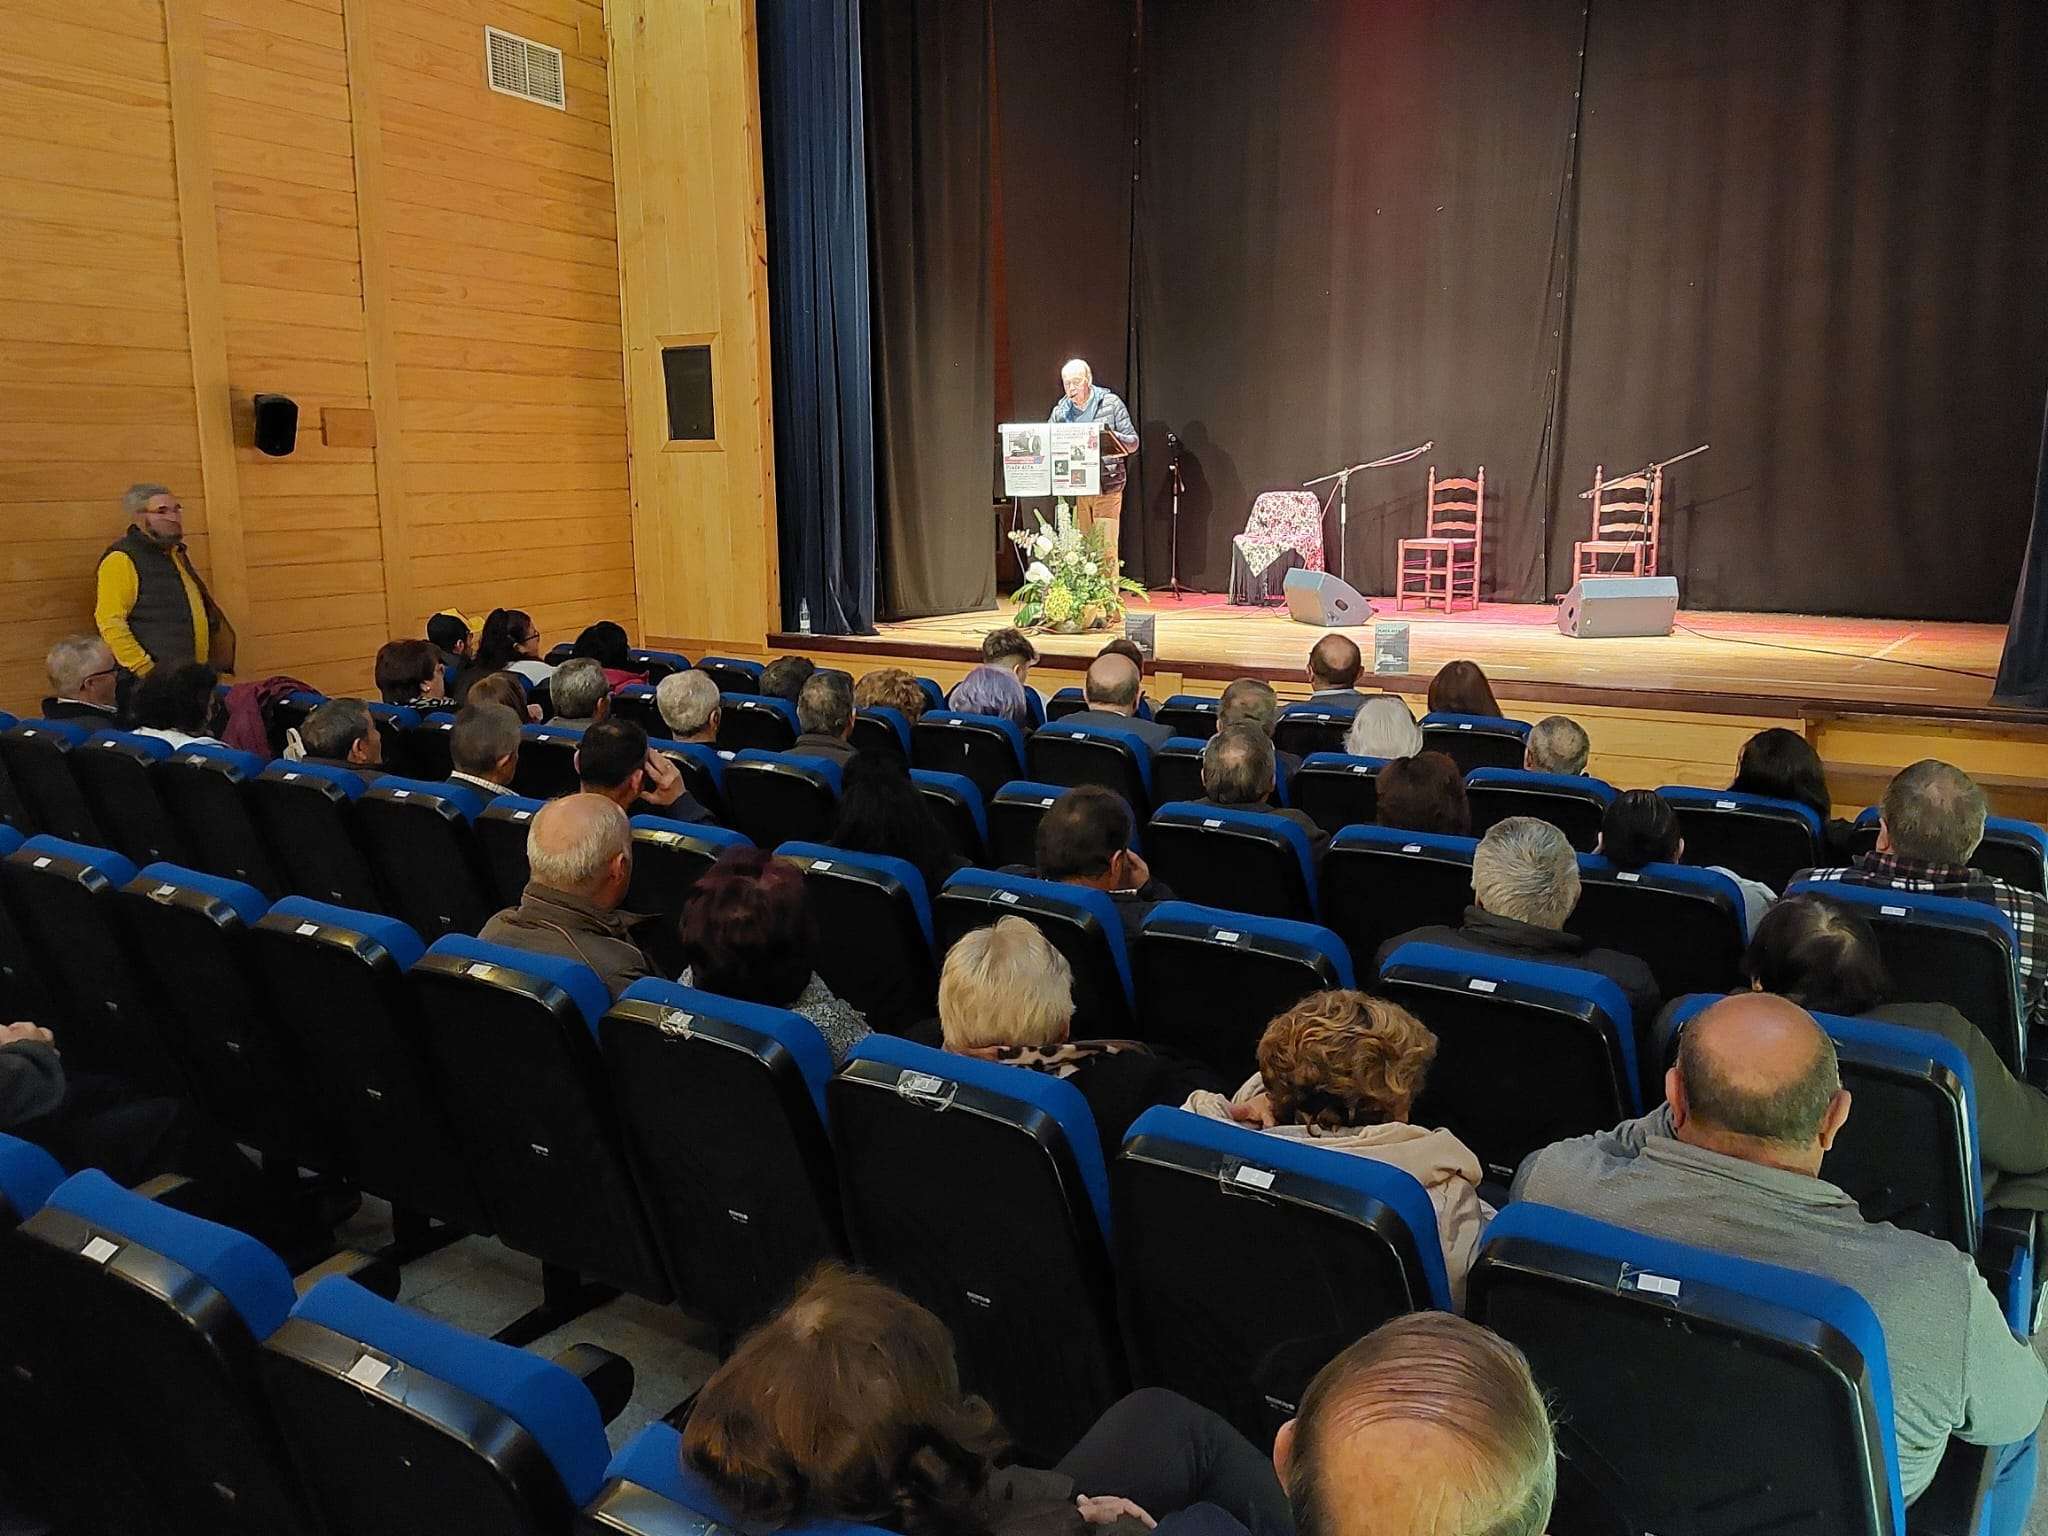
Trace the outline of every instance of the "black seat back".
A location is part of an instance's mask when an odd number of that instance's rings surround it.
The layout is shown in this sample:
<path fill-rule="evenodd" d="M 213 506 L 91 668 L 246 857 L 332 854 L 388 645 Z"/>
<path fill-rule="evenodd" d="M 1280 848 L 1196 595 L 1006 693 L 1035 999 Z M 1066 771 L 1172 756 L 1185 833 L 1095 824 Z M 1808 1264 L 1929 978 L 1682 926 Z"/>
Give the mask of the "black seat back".
<path fill-rule="evenodd" d="M 583 733 L 575 728 L 541 724 L 527 724 L 522 727 L 517 768 L 510 786 L 515 794 L 544 800 L 578 791 L 580 783 L 575 764 L 575 754 Z"/>
<path fill-rule="evenodd" d="M 191 867 L 253 886 L 273 901 L 287 894 L 279 870 L 253 816 L 246 785 L 264 770 L 263 758 L 221 747 L 195 745 L 180 749 L 154 768 L 157 786 L 166 807 L 181 829 Z"/>
<path fill-rule="evenodd" d="M 1132 978 L 1123 925 L 1112 898 L 1102 891 L 992 871 L 964 869 L 951 877 L 932 902 L 936 945 L 941 958 L 963 935 L 1012 915 L 1029 920 L 1067 960 L 1072 972 L 1073 1019 L 1070 1032 L 1074 1038 L 1130 1038 L 1135 1031 Z"/>
<path fill-rule="evenodd" d="M 1154 754 L 1152 769 L 1152 792 L 1156 803 L 1162 806 L 1173 802 L 1201 800 L 1205 794 L 1201 773 L 1203 742 L 1194 738 L 1174 738 L 1163 744 Z"/>
<path fill-rule="evenodd" d="M 1355 714 L 1353 708 L 1302 703 L 1284 706 L 1273 731 L 1276 749 L 1304 759 L 1318 753 L 1344 753 L 1347 735 Z"/>
<path fill-rule="evenodd" d="M 1217 731 L 1222 699 L 1193 695 L 1172 695 L 1156 711 L 1155 718 L 1174 732 L 1174 736 L 1205 740 Z"/>
<path fill-rule="evenodd" d="M 1712 791 L 1683 786 L 1664 786 L 1657 791 L 1676 812 L 1685 846 L 1685 862 L 1693 865 L 1726 867 L 1781 892 L 1798 871 L 1820 865 L 1824 834 L 1819 816 L 1805 804 L 1731 791 Z"/>
<path fill-rule="evenodd" d="M 247 786 L 248 801 L 261 836 L 292 893 L 355 910 L 383 910 L 385 899 L 355 834 L 354 805 L 365 787 L 358 775 L 329 767 L 281 760 L 273 763 Z"/>
<path fill-rule="evenodd" d="M 946 774 L 931 770 L 913 769 L 912 776 L 926 807 L 941 826 L 953 851 L 970 864 L 981 865 L 988 861 L 988 829 L 984 797 L 972 781 L 962 775 Z"/>
<path fill-rule="evenodd" d="M 154 767 L 171 756 L 171 746 L 160 738 L 104 730 L 68 755 L 72 772 L 95 820 L 112 846 L 138 865 L 161 861 L 186 863 L 187 845 L 160 793 Z"/>
<path fill-rule="evenodd" d="M 765 695 L 724 693 L 721 698 L 720 721 L 717 744 L 721 750 L 735 752 L 751 749 L 769 752 L 784 752 L 793 747 L 800 731 L 794 708 L 786 699 Z"/>
<path fill-rule="evenodd" d="M 994 717 L 945 710 L 927 710 L 912 727 L 912 766 L 962 775 L 973 781 L 990 804 L 1003 785 L 1023 777 L 1027 738 L 1014 723 Z"/>
<path fill-rule="evenodd" d="M 1002 785 L 988 802 L 990 863 L 999 869 L 1015 866 L 1036 867 L 1035 839 L 1039 824 L 1065 790 L 1063 786 L 1016 779 Z"/>
<path fill-rule="evenodd" d="M 1450 757 L 1463 775 L 1484 768 L 1519 769 L 1524 765 L 1529 727 L 1526 723 L 1493 717 L 1431 712 L 1420 723 L 1425 750 L 1438 751 Z"/>
<path fill-rule="evenodd" d="M 498 908 L 517 906 L 529 876 L 526 843 L 532 819 L 545 802 L 510 794 L 497 796 L 477 815 L 471 829 L 489 877 L 491 897 Z"/>
<path fill-rule="evenodd" d="M 894 757 L 907 765 L 909 758 L 909 723 L 900 711 L 885 707 L 858 710 L 853 723 L 852 745 L 858 750 L 875 752 Z"/>
<path fill-rule="evenodd" d="M 430 942 L 449 932 L 475 933 L 501 904 L 473 824 L 483 808 L 478 796 L 463 784 L 426 782 L 387 776 L 372 783 L 355 805 L 356 830 L 384 889 L 390 893 L 392 911 Z"/>
<path fill-rule="evenodd" d="M 821 946 L 817 961 L 820 975 L 832 992 L 864 1015 L 872 1028 L 899 1032 L 937 1016 L 937 975 L 929 898 L 920 872 L 907 861 L 874 854 L 848 852 L 817 843 L 795 842 L 779 845 L 775 854 L 795 864 L 805 877 L 807 904 L 821 932 L 833 940 Z"/>
<path fill-rule="evenodd" d="M 830 837 L 837 819 L 841 766 L 823 758 L 787 756 L 752 749 L 741 751 L 727 767 L 724 784 L 729 824 L 763 848 L 787 841 L 822 841 Z"/>
<path fill-rule="evenodd" d="M 1723 875 L 1689 866 L 1653 864 L 1634 871 L 1617 870 L 1605 857 L 1580 856 L 1581 898 L 1565 927 L 1591 945 L 1635 955 L 1649 966 L 1662 997 L 1729 990 L 1737 986 L 1747 941 L 1745 909 L 1740 891 Z"/>
<path fill-rule="evenodd" d="M 105 835 L 93 816 L 71 768 L 69 755 L 87 740 L 91 732 L 75 722 L 25 719 L 0 730 L 0 757 L 26 818 L 25 832 L 42 833 L 93 846 L 107 846 Z"/>
<path fill-rule="evenodd" d="M 1531 772 L 1515 767 L 1477 768 L 1467 777 L 1466 790 L 1474 836 L 1481 836 L 1493 826 L 1512 817 L 1526 816 L 1547 822 L 1562 832 L 1575 850 L 1588 855 L 1598 846 L 1605 810 L 1613 798 L 1611 786 L 1588 777 Z"/>
<path fill-rule="evenodd" d="M 1251 807 L 1223 809 L 1184 802 L 1162 805 L 1145 827 L 1146 858 L 1154 874 L 1181 899 L 1255 915 L 1313 922 L 1316 915 L 1316 883 L 1309 841 L 1299 825 Z"/>
<path fill-rule="evenodd" d="M 1121 795 L 1141 822 L 1149 816 L 1153 798 L 1151 782 L 1151 755 L 1142 738 L 1131 732 L 1112 728 L 1062 724 L 1054 721 L 1031 735 L 1026 751 L 1033 780 L 1065 786 L 1098 785 Z"/>
<path fill-rule="evenodd" d="M 1355 825 L 1334 836 L 1318 871 L 1322 920 L 1358 956 L 1371 958 L 1387 940 L 1424 925 L 1458 926 L 1472 900 L 1472 864 L 1476 839 Z"/>
<path fill-rule="evenodd" d="M 783 1010 L 725 999 L 664 981 L 644 980 L 631 986 L 600 1024 L 600 1039 L 634 1172 L 683 1304 L 712 1320 L 728 1343 L 778 1307 L 819 1262 L 846 1254 L 835 1168 L 825 1126 L 824 1086 L 832 1071 L 831 1053 L 808 1020 Z"/>
<path fill-rule="evenodd" d="M 452 770 L 451 742 L 454 719 L 452 715 L 437 712 L 414 724 L 402 727 L 397 733 L 396 751 L 389 765 L 393 770 L 405 776 L 426 781 L 446 780 Z"/>
<path fill-rule="evenodd" d="M 1312 754 L 1290 778 L 1289 801 L 1332 835 L 1349 826 L 1374 824 L 1377 812 L 1377 773 L 1386 760 L 1334 752 Z"/>

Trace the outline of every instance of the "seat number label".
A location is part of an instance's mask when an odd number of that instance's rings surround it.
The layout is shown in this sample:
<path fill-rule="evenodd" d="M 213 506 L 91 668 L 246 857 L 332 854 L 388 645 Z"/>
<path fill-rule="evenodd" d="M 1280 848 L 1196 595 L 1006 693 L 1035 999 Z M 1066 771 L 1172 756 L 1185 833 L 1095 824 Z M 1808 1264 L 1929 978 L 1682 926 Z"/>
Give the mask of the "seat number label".
<path fill-rule="evenodd" d="M 1498 990 L 1498 982 L 1489 979 L 1477 978 L 1469 978 L 1467 984 L 1468 990 L 1484 993 L 1492 993 Z"/>

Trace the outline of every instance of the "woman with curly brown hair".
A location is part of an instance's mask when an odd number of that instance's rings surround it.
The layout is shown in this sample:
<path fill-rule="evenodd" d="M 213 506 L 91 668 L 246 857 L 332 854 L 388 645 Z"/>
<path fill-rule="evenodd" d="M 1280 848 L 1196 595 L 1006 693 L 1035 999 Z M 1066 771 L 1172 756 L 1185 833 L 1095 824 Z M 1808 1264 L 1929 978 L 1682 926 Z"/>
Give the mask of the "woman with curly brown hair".
<path fill-rule="evenodd" d="M 1436 1051 L 1438 1041 L 1416 1018 L 1395 1004 L 1354 990 L 1331 990 L 1311 995 L 1267 1025 L 1258 1048 L 1259 1069 L 1229 1100 L 1211 1093 L 1192 1094 L 1183 1107 L 1193 1112 L 1253 1124 L 1266 1133 L 1388 1163 L 1411 1174 L 1426 1189 L 1434 1209 L 1454 1303 L 1462 1307 L 1466 1274 L 1493 1209 L 1478 1196 L 1482 1170 L 1476 1155 L 1453 1134 L 1407 1123 Z"/>

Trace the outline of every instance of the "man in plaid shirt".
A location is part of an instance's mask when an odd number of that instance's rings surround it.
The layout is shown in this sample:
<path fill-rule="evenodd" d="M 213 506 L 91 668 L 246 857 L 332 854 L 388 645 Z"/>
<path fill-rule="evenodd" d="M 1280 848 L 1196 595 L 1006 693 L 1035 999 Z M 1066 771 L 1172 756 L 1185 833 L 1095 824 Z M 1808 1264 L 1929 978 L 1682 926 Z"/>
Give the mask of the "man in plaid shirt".
<path fill-rule="evenodd" d="M 1877 850 L 1859 858 L 1852 867 L 1804 871 L 1799 878 L 1874 886 L 1979 901 L 1996 907 L 2009 918 L 2019 938 L 2018 970 L 2030 1031 L 2048 1028 L 2048 899 L 1969 867 L 1968 862 L 1982 839 L 1989 809 L 1981 789 L 1961 770 L 1929 758 L 1901 770 L 1886 788 Z"/>

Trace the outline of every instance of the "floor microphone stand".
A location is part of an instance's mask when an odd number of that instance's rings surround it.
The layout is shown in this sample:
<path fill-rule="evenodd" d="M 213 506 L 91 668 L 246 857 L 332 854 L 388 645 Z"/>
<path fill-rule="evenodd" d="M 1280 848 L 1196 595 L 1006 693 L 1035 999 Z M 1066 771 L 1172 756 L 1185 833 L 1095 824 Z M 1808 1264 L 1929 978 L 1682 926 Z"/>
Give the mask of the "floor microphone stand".
<path fill-rule="evenodd" d="M 1179 459 L 1177 450 L 1169 462 L 1169 471 L 1171 479 L 1171 514 L 1170 575 L 1168 590 L 1177 598 L 1189 591 L 1178 578 L 1178 565 L 1180 498 L 1185 488 L 1180 469 Z"/>
<path fill-rule="evenodd" d="M 1359 471 L 1389 466 L 1413 459 L 1433 448 L 1434 444 L 1432 439 L 1420 445 L 1302 482 L 1305 489 L 1334 480 L 1335 486 L 1332 495 L 1339 505 L 1340 523 L 1335 574 L 1341 578 L 1348 530 L 1348 478 Z M 1327 499 L 1324 504 L 1324 515 L 1329 507 Z"/>

